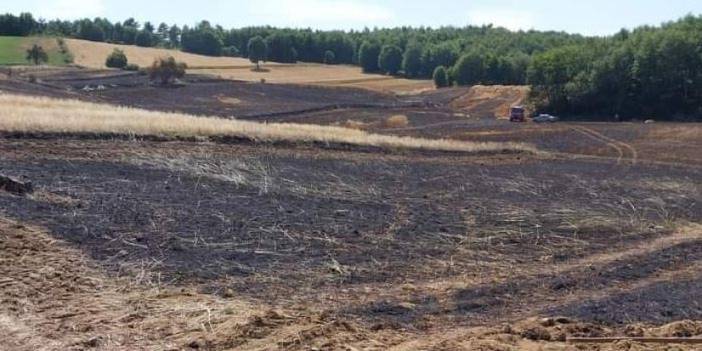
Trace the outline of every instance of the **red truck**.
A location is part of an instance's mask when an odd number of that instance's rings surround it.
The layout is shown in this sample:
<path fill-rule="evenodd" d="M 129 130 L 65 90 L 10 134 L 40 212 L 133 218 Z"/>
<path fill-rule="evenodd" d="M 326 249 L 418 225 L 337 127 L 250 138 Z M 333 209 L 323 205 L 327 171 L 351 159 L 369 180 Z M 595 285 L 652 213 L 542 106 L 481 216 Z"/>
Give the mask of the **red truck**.
<path fill-rule="evenodd" d="M 509 118 L 511 122 L 525 122 L 526 120 L 526 115 L 525 108 L 522 106 L 514 106 L 510 108 L 510 114 Z"/>

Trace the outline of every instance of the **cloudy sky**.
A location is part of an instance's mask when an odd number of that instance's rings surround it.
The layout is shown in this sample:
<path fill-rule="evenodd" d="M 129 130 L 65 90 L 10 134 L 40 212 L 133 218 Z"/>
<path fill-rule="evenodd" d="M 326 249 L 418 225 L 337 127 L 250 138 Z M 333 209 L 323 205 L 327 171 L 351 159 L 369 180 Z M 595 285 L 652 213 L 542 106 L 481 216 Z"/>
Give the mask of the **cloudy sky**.
<path fill-rule="evenodd" d="M 689 13 L 702 14 L 702 0 L 460 0 L 288 0 L 257 0 L 251 1 L 219 0 L 0 0 L 0 12 L 18 13 L 22 11 L 28 11 L 47 19 L 59 18 L 70 19 L 99 16 L 119 21 L 132 16 L 139 21 L 163 22 L 192 25 L 203 18 L 226 27 L 236 27 L 265 24 L 290 27 L 309 27 L 321 29 L 361 29 L 365 27 L 383 27 L 407 25 L 418 26 L 422 25 L 435 27 L 443 25 L 493 24 L 513 29 L 561 30 L 594 35 L 609 34 L 624 28 L 630 28 L 644 24 L 657 24 L 683 16 Z"/>

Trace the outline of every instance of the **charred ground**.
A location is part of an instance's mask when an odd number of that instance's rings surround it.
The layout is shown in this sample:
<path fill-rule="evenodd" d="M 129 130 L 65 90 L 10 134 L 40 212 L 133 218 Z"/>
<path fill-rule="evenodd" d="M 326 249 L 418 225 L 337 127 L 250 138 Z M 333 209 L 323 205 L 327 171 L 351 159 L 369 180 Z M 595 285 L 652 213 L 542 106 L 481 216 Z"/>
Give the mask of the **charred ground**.
<path fill-rule="evenodd" d="M 370 130 L 386 133 L 485 140 L 528 141 L 554 153 L 539 155 L 479 155 L 327 149 L 304 145 L 231 144 L 110 140 L 4 138 L 0 143 L 0 172 L 33 179 L 38 191 L 26 198 L 0 192 L 1 215 L 14 223 L 42 228 L 17 236 L 26 229 L 3 226 L 4 261 L 13 263 L 28 253 L 49 251 L 54 240 L 71 249 L 55 255 L 83 255 L 91 270 L 65 273 L 70 277 L 101 275 L 103 290 L 76 280 L 75 285 L 106 299 L 114 281 L 126 281 L 129 291 L 188 289 L 180 303 L 206 306 L 191 312 L 203 327 L 153 320 L 159 305 L 174 295 L 145 295 L 143 302 L 110 300 L 109 307 L 75 307 L 80 313 L 42 321 L 48 302 L 35 289 L 55 289 L 68 298 L 81 299 L 61 284 L 51 287 L 0 283 L 0 289 L 18 288 L 3 301 L 17 307 L 23 295 L 31 296 L 23 309 L 36 317 L 23 317 L 13 308 L 2 312 L 31 326 L 40 324 L 55 334 L 70 330 L 79 347 L 154 348 L 158 340 L 171 348 L 250 349 L 366 348 L 371 349 L 473 349 L 485 343 L 498 350 L 529 349 L 560 341 L 566 336 L 619 335 L 641 329 L 642 334 L 674 336 L 680 329 L 697 336 L 697 323 L 654 328 L 684 319 L 702 320 L 702 310 L 698 304 L 702 240 L 699 224 L 702 219 L 702 163 L 693 152 L 680 148 L 668 136 L 678 125 L 598 124 L 514 125 L 454 104 L 467 92 L 459 89 L 402 97 L 345 89 L 225 82 L 194 77 L 185 87 L 168 89 L 124 82 L 144 79 L 135 75 L 105 78 L 62 72 L 43 77 L 41 84 L 0 80 L 2 89 L 167 110 L 258 119 L 333 124 L 352 118 L 366 123 Z M 81 333 L 74 326 L 86 324 L 90 311 L 130 314 L 122 329 L 107 318 Z M 383 118 L 397 114 L 408 116 L 408 126 L 391 128 L 382 125 Z M 5 275 L 17 280 L 28 268 L 9 264 Z M 129 341 L 126 324 L 144 338 Z M 240 101 L 224 110 L 221 96 Z M 528 319 L 563 315 L 559 322 Z M 47 240 L 30 241 L 28 237 L 45 235 Z"/>

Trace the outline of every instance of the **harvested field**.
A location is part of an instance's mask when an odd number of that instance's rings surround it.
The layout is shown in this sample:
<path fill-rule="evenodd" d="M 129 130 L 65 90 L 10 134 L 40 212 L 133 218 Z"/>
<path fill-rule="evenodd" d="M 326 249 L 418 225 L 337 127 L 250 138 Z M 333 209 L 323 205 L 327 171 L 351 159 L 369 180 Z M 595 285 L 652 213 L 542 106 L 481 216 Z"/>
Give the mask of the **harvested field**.
<path fill-rule="evenodd" d="M 154 48 L 147 48 L 130 45 L 123 45 L 75 39 L 65 39 L 69 49 L 74 54 L 75 64 L 89 68 L 100 69 L 105 68 L 105 61 L 108 55 L 116 48 L 123 50 L 129 62 L 143 67 L 150 66 L 155 58 L 171 56 L 175 58 L 179 61 L 184 62 L 189 66 L 200 66 L 251 67 L 251 62 L 247 59 L 242 58 L 220 57 L 212 57 L 188 53 L 177 50 Z"/>
<path fill-rule="evenodd" d="M 75 63 L 82 66 L 95 69 L 103 69 L 106 58 L 115 47 L 124 51 L 129 61 L 143 67 L 149 66 L 155 58 L 166 56 L 172 56 L 188 65 L 190 72 L 239 81 L 259 82 L 263 79 L 270 83 L 283 83 L 366 88 L 372 90 L 386 92 L 409 92 L 433 89 L 433 82 L 426 80 L 409 80 L 373 74 L 367 74 L 362 72 L 360 67 L 343 65 L 327 65 L 311 63 L 285 64 L 265 63 L 262 71 L 254 71 L 251 62 L 246 58 L 211 57 L 187 53 L 176 50 L 172 50 L 103 43 L 72 39 L 66 39 L 69 48 L 75 57 Z"/>

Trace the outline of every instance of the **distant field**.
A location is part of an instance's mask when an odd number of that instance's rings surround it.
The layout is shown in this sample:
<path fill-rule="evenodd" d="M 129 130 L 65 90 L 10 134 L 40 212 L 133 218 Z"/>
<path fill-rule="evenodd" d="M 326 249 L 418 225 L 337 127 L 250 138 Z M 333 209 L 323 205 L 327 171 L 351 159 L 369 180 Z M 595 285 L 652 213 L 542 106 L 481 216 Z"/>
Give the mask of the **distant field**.
<path fill-rule="evenodd" d="M 157 48 L 147 48 L 129 45 L 122 45 L 73 39 L 65 39 L 70 50 L 74 55 L 75 63 L 82 66 L 93 68 L 105 68 L 105 58 L 116 48 L 123 50 L 128 58 L 129 62 L 142 66 L 147 66 L 151 64 L 155 58 L 161 57 L 172 56 L 178 60 L 184 62 L 189 66 L 193 67 L 202 66 L 221 66 L 250 67 L 251 63 L 247 59 L 226 57 L 212 57 L 187 53 L 178 50 L 174 50 Z"/>
<path fill-rule="evenodd" d="M 42 46 L 49 56 L 49 60 L 48 64 L 53 65 L 62 65 L 66 63 L 64 55 L 59 52 L 57 43 L 54 38 L 34 37 L 16 37 L 0 36 L 0 65 L 24 65 L 28 64 L 26 57 L 26 50 L 36 43 Z"/>
<path fill-rule="evenodd" d="M 251 71 L 253 66 L 247 58 L 213 57 L 192 54 L 174 50 L 111 44 L 73 39 L 66 39 L 68 46 L 74 57 L 75 63 L 82 66 L 93 68 L 104 68 L 105 58 L 116 48 L 123 50 L 128 58 L 129 62 L 144 66 L 150 65 L 156 57 L 172 56 L 188 65 L 190 72 L 213 75 L 228 79 L 247 81 L 259 81 L 263 79 L 271 83 L 308 84 L 315 85 L 344 86 L 364 88 L 379 91 L 387 91 L 401 93 L 433 89 L 433 83 L 428 80 L 410 80 L 375 74 L 364 74 L 359 67 L 344 65 L 327 65 L 307 63 L 289 64 L 265 63 L 262 72 Z"/>

